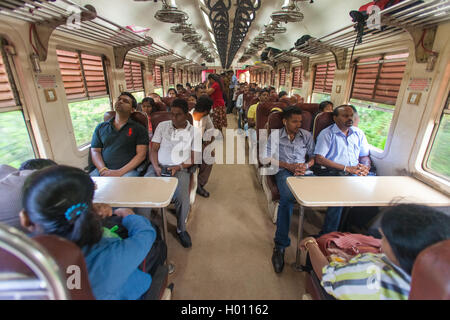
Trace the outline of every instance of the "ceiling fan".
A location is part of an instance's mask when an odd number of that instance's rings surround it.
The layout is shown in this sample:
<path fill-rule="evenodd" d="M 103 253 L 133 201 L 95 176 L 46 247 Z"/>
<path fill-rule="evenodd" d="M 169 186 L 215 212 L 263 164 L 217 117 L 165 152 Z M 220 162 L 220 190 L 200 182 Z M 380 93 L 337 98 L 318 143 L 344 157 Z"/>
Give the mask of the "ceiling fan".
<path fill-rule="evenodd" d="M 184 11 L 178 10 L 178 8 L 174 6 L 169 5 L 166 0 L 162 0 L 162 5 L 163 3 L 162 9 L 158 10 L 155 14 L 155 19 L 156 19 L 163 22 L 170 23 L 182 23 L 188 20 L 188 16 Z"/>
<path fill-rule="evenodd" d="M 303 20 L 304 16 L 300 11 L 298 7 L 298 2 L 303 1 L 310 1 L 308 0 L 289 0 L 288 4 L 282 7 L 282 10 L 273 12 L 271 16 L 271 19 L 276 22 L 286 22 L 284 23 L 293 22 L 299 22 Z"/>

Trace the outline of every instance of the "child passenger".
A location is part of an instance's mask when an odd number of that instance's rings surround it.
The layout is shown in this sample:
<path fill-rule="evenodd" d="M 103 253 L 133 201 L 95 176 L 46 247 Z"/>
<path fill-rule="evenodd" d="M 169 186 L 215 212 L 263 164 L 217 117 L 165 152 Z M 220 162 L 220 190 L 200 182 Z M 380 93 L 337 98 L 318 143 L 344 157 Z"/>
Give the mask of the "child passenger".
<path fill-rule="evenodd" d="M 150 288 L 152 278 L 150 274 L 141 271 L 137 268 L 143 261 L 149 252 L 156 237 L 156 233 L 150 222 L 146 218 L 134 214 L 132 210 L 123 208 L 115 210 L 115 214 L 123 218 L 121 223 L 128 231 L 128 238 L 124 239 L 103 235 L 101 218 L 112 215 L 112 211 L 108 205 L 99 206 L 93 204 L 95 186 L 89 175 L 80 169 L 67 166 L 54 166 L 33 173 L 25 183 L 23 191 L 23 210 L 21 214 L 21 224 L 35 234 L 53 234 L 67 239 L 78 245 L 83 251 L 88 271 L 89 280 L 96 299 L 133 300 L 142 298 Z"/>

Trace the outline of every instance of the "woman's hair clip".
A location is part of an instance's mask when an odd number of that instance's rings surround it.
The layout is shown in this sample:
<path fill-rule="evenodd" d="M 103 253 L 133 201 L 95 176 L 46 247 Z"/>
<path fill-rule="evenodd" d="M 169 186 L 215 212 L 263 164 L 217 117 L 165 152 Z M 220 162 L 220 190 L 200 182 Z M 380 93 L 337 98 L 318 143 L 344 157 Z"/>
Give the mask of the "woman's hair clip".
<path fill-rule="evenodd" d="M 70 221 L 81 214 L 84 210 L 88 208 L 88 205 L 84 203 L 80 203 L 75 205 L 74 205 L 66 210 L 65 215 L 67 221 Z"/>

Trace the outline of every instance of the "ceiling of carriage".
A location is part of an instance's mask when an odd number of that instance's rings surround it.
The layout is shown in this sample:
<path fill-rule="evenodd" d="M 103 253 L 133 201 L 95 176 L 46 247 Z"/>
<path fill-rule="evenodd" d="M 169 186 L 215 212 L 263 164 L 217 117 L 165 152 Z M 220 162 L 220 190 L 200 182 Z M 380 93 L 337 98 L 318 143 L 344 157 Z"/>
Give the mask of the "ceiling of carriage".
<path fill-rule="evenodd" d="M 125 26 L 131 25 L 150 29 L 148 35 L 152 37 L 155 42 L 169 49 L 173 49 L 177 53 L 198 63 L 206 62 L 199 53 L 182 41 L 182 34 L 170 32 L 170 28 L 177 24 L 161 22 L 155 18 L 155 13 L 162 8 L 162 1 L 128 0 L 72 0 L 82 6 L 89 4 L 93 5 L 99 15 L 120 25 Z M 310 0 L 296 1 L 305 18 L 300 22 L 279 23 L 286 28 L 287 32 L 275 35 L 275 41 L 267 43 L 266 45 L 283 50 L 292 48 L 296 40 L 302 36 L 307 34 L 317 38 L 333 32 L 352 23 L 349 11 L 357 9 L 362 5 L 368 2 L 368 0 L 315 0 L 310 4 Z M 209 12 L 206 5 L 209 0 L 166 0 L 167 3 L 185 12 L 190 17 L 187 21 L 201 36 L 200 42 L 205 46 L 215 59 L 214 65 L 221 65 L 221 60 L 216 47 L 214 35 L 209 32 L 201 8 Z M 247 34 L 233 60 L 231 66 L 236 67 L 239 60 L 252 41 L 264 28 L 271 20 L 270 16 L 275 11 L 279 11 L 290 0 L 253 0 L 255 6 L 261 1 L 261 6 L 255 11 L 255 15 Z M 238 0 L 231 0 L 231 7 L 228 12 L 229 26 L 227 52 L 231 43 L 233 26 Z M 255 56 L 253 60 L 257 60 L 262 48 Z M 214 4 L 219 0 L 210 0 L 210 4 Z M 228 4 L 228 0 L 224 0 L 224 4 Z"/>

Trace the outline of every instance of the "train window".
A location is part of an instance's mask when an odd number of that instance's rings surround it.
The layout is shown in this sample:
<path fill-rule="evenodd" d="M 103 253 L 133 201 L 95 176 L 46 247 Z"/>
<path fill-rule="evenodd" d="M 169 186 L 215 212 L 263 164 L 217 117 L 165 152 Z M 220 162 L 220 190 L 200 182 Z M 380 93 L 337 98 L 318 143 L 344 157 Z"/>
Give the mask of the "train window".
<path fill-rule="evenodd" d="M 183 84 L 183 70 L 180 69 L 179 72 L 179 83 L 182 84 Z"/>
<path fill-rule="evenodd" d="M 303 84 L 302 79 L 302 75 L 303 71 L 302 66 L 298 66 L 298 67 L 293 68 L 292 75 L 293 73 L 292 83 L 292 87 L 295 88 L 302 88 Z"/>
<path fill-rule="evenodd" d="M 286 80 L 286 70 L 287 69 L 283 68 L 279 70 L 279 92 L 285 90 Z"/>
<path fill-rule="evenodd" d="M 15 85 L 8 59 L 3 47 L 3 41 L 0 37 L 0 127 L 0 133 L 1 137 L 0 144 L 0 164 L 6 164 L 18 168 L 22 162 L 35 157 L 33 147 L 25 119 L 24 114 Z"/>
<path fill-rule="evenodd" d="M 97 124 L 103 121 L 103 116 L 105 112 L 111 110 L 111 105 L 103 57 L 84 53 L 77 51 L 56 50 L 60 69 L 65 90 L 69 105 L 68 105 L 74 131 L 77 146 L 81 147 L 86 145 L 91 141 L 92 135 Z"/>
<path fill-rule="evenodd" d="M 425 160 L 424 163 L 425 170 L 442 177 L 450 181 L 450 161 L 449 163 L 450 155 L 450 96 L 446 100 L 446 105 L 441 116 L 440 121 L 437 127 L 438 128 L 430 145 L 428 156 Z"/>
<path fill-rule="evenodd" d="M 168 72 L 169 86 L 172 87 L 175 85 L 175 69 L 173 68 L 169 68 Z"/>
<path fill-rule="evenodd" d="M 395 105 L 405 69 L 408 53 L 401 53 L 399 54 L 385 54 L 374 57 L 359 59 L 356 64 L 354 72 L 354 77 L 350 101 L 356 108 L 360 117 L 359 127 L 364 131 L 370 144 L 380 150 L 384 150 L 395 108 Z"/>
<path fill-rule="evenodd" d="M 161 96 L 162 97 L 164 96 L 164 92 L 162 78 L 163 71 L 162 70 L 162 66 L 156 65 L 154 67 L 153 77 L 154 81 L 154 92 Z"/>
<path fill-rule="evenodd" d="M 315 71 L 313 89 L 312 99 L 312 103 L 319 103 L 326 100 L 330 100 L 331 96 L 332 89 L 336 64 L 331 62 L 328 62 L 324 64 L 318 64 Z"/>
<path fill-rule="evenodd" d="M 140 62 L 125 60 L 124 65 L 125 78 L 126 82 L 127 91 L 133 94 L 133 95 L 139 103 L 145 96 L 145 92 L 143 76 L 142 65 Z"/>

